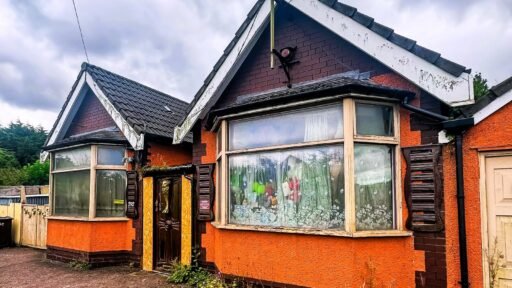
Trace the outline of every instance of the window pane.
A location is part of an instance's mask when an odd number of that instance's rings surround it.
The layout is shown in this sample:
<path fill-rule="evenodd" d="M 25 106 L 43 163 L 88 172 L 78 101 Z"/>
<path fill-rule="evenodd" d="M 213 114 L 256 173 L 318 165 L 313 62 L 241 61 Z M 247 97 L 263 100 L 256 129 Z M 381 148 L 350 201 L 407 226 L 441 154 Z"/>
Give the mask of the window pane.
<path fill-rule="evenodd" d="M 85 147 L 76 149 L 59 151 L 55 152 L 54 157 L 54 170 L 62 170 L 80 168 L 90 168 L 90 146 Z"/>
<path fill-rule="evenodd" d="M 216 142 L 217 150 L 217 154 L 221 152 L 223 147 L 222 146 L 222 128 L 219 128 L 216 135 Z"/>
<path fill-rule="evenodd" d="M 85 170 L 83 171 L 79 171 L 53 174 L 54 208 L 54 215 L 63 216 L 77 216 L 88 217 L 89 213 L 90 178 L 90 170 Z"/>
<path fill-rule="evenodd" d="M 394 216 L 393 209 L 393 199 L 392 146 L 369 144 L 355 144 L 355 183 L 356 205 L 356 230 L 380 230 L 393 229 Z"/>
<path fill-rule="evenodd" d="M 328 140 L 343 138 L 343 110 L 341 104 L 332 106 L 300 111 L 292 113 L 280 114 L 276 114 L 262 117 L 247 119 L 233 121 L 229 123 L 229 149 L 234 150 L 279 145 Z"/>
<path fill-rule="evenodd" d="M 334 228 L 338 229 L 344 227 L 344 195 L 343 146 L 320 147 L 234 156 L 229 158 L 229 170 L 230 206 L 229 223 L 235 224 L 286 227 L 317 228 L 324 229 Z"/>
<path fill-rule="evenodd" d="M 393 136 L 394 132 L 393 129 L 393 107 L 389 106 L 369 104 L 360 103 L 356 103 L 356 115 L 357 131 L 357 135 L 364 135 L 387 136 Z"/>
<path fill-rule="evenodd" d="M 98 170 L 96 176 L 96 217 L 119 217 L 124 216 L 125 210 L 125 195 L 127 180 L 126 171 L 120 171 Z"/>
<path fill-rule="evenodd" d="M 102 165 L 124 165 L 123 161 L 125 154 L 125 148 L 121 146 L 98 146 L 97 153 L 97 164 Z"/>

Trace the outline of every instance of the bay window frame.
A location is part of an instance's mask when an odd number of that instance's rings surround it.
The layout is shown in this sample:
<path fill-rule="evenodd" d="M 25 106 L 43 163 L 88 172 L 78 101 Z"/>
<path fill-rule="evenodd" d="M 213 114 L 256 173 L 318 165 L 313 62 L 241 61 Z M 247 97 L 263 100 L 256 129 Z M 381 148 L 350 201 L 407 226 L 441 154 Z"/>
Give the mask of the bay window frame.
<path fill-rule="evenodd" d="M 410 231 L 405 231 L 402 219 L 402 195 L 400 137 L 400 106 L 395 102 L 387 102 L 374 99 L 367 99 L 355 97 L 345 97 L 335 101 L 305 108 L 295 107 L 281 113 L 294 112 L 309 109 L 319 108 L 335 104 L 342 104 L 343 114 L 343 137 L 339 139 L 270 146 L 230 151 L 228 145 L 229 121 L 254 117 L 263 117 L 260 115 L 246 116 L 250 113 L 242 113 L 245 117 L 227 116 L 220 120 L 216 141 L 217 146 L 216 185 L 215 210 L 217 217 L 213 224 L 216 228 L 241 230 L 326 235 L 350 237 L 366 237 L 411 236 Z M 279 227 L 233 224 L 229 223 L 229 156 L 234 155 L 261 152 L 268 152 L 292 149 L 325 146 L 329 145 L 343 145 L 344 160 L 345 218 L 345 227 L 338 230 L 330 229 L 301 228 L 289 227 Z M 392 177 L 393 229 L 383 230 L 356 230 L 356 202 L 355 179 L 355 159 L 354 148 L 357 143 L 362 143 L 392 146 Z M 392 107 L 393 134 L 389 136 L 357 135 L 357 122 L 356 107 L 358 103 Z"/>
<path fill-rule="evenodd" d="M 97 190 L 96 175 L 98 170 L 121 171 L 128 171 L 128 164 L 125 160 L 122 165 L 103 165 L 97 164 L 98 160 L 97 154 L 99 146 L 124 147 L 124 158 L 127 158 L 127 150 L 125 145 L 115 144 L 106 144 L 89 144 L 66 147 L 50 151 L 51 155 L 50 160 L 50 175 L 49 190 L 51 194 L 49 201 L 50 209 L 50 214 L 49 219 L 66 220 L 97 221 L 113 221 L 120 220 L 124 221 L 130 219 L 125 216 L 96 217 L 96 206 Z M 54 198 L 56 196 L 54 190 L 53 175 L 68 172 L 74 172 L 76 171 L 90 171 L 89 196 L 89 212 L 87 217 L 79 216 L 69 216 L 55 215 Z M 54 167 L 55 163 L 54 156 L 56 152 L 77 149 L 83 148 L 84 147 L 89 147 L 90 155 L 90 160 L 89 167 L 83 168 L 68 169 L 55 171 Z M 125 206 L 126 204 L 126 198 L 125 200 Z"/>

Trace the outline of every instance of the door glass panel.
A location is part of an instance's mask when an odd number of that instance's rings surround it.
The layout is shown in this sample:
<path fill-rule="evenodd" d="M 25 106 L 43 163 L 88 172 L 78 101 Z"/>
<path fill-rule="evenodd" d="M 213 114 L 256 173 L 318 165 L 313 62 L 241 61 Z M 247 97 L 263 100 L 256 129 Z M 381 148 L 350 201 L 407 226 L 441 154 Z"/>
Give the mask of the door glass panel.
<path fill-rule="evenodd" d="M 391 136 L 393 136 L 394 132 L 393 121 L 393 107 L 391 106 L 380 105 L 361 103 L 356 103 L 356 124 L 357 135 Z"/>
<path fill-rule="evenodd" d="M 179 180 L 175 180 L 174 182 L 173 180 L 172 200 L 172 206 L 171 217 L 176 220 L 179 220 L 181 211 L 180 210 L 180 201 L 181 187 L 180 182 Z"/>
<path fill-rule="evenodd" d="M 97 158 L 98 165 L 124 165 L 125 148 L 121 146 L 98 146 L 97 152 L 98 160 Z"/>
<path fill-rule="evenodd" d="M 386 230 L 393 229 L 394 216 L 393 209 L 393 183 L 392 162 L 392 146 L 371 144 L 355 144 L 355 183 L 356 205 L 356 230 Z"/>
<path fill-rule="evenodd" d="M 262 117 L 252 118 L 233 121 L 229 122 L 229 149 L 233 150 L 246 149 L 270 146 L 339 139 L 343 139 L 343 110 L 341 104 L 289 113 L 269 115 Z"/>
<path fill-rule="evenodd" d="M 161 181 L 160 208 L 160 213 L 163 214 L 168 214 L 169 212 L 169 193 L 171 181 L 167 179 Z"/>
<path fill-rule="evenodd" d="M 122 217 L 125 213 L 125 198 L 127 182 L 127 178 L 126 171 L 112 170 L 98 170 L 96 173 L 96 217 Z"/>
<path fill-rule="evenodd" d="M 54 210 L 54 215 L 63 216 L 71 216 L 88 217 L 89 213 L 90 174 L 90 170 L 84 170 L 82 171 L 78 171 L 53 174 Z"/>
<path fill-rule="evenodd" d="M 74 149 L 60 151 L 54 152 L 54 170 L 57 171 L 72 169 L 89 168 L 91 159 L 90 154 L 90 146 Z"/>

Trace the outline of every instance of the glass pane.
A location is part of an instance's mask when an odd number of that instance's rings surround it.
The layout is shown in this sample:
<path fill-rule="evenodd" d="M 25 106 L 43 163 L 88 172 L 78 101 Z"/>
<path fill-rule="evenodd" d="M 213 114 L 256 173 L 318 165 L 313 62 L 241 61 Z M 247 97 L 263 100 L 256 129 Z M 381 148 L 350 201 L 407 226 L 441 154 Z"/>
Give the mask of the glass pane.
<path fill-rule="evenodd" d="M 124 165 L 123 161 L 125 154 L 125 147 L 119 146 L 98 146 L 97 153 L 97 164 L 102 165 Z"/>
<path fill-rule="evenodd" d="M 323 107 L 314 109 L 298 111 L 293 113 L 279 114 L 275 114 L 262 117 L 232 121 L 229 126 L 229 150 L 245 149 L 269 146 L 338 139 L 343 138 L 343 110 L 341 105 L 335 105 L 333 106 Z"/>
<path fill-rule="evenodd" d="M 53 174 L 54 210 L 54 215 L 63 216 L 75 216 L 88 217 L 89 213 L 90 178 L 90 172 L 88 169 L 83 171 L 79 171 Z"/>
<path fill-rule="evenodd" d="M 355 144 L 355 183 L 356 205 L 356 230 L 382 230 L 393 229 L 394 216 L 393 207 L 393 199 L 392 146 L 369 144 Z"/>
<path fill-rule="evenodd" d="M 81 168 L 90 168 L 90 146 L 85 147 L 76 149 L 68 150 L 58 151 L 54 153 L 54 170 L 78 169 Z"/>
<path fill-rule="evenodd" d="M 393 106 L 388 106 L 360 103 L 356 103 L 356 115 L 357 131 L 357 135 L 364 135 L 387 136 L 393 136 L 394 132 L 393 121 Z"/>
<path fill-rule="evenodd" d="M 341 229 L 344 225 L 344 191 L 343 146 L 319 147 L 233 156 L 229 158 L 229 171 L 230 205 L 229 223 L 235 224 L 283 227 L 292 227 L 330 229 Z"/>
<path fill-rule="evenodd" d="M 222 128 L 219 128 L 217 132 L 216 137 L 217 154 L 221 152 L 222 150 Z"/>
<path fill-rule="evenodd" d="M 169 212 L 169 193 L 171 181 L 167 179 L 161 181 L 160 202 L 160 208 L 159 210 L 161 214 L 168 214 Z"/>
<path fill-rule="evenodd" d="M 96 217 L 122 217 L 125 213 L 125 196 L 127 181 L 126 171 L 120 171 L 98 170 L 96 176 Z"/>

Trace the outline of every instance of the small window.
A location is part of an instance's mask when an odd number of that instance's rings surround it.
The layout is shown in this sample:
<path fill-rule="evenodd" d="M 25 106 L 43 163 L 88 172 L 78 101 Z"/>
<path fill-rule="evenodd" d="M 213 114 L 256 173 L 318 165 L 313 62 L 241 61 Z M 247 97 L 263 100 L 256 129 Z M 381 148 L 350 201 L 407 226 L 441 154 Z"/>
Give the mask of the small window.
<path fill-rule="evenodd" d="M 90 170 L 83 170 L 81 171 L 77 171 L 62 173 L 57 173 L 53 175 L 54 210 L 54 215 L 63 216 L 73 216 L 88 217 L 89 213 L 90 174 Z"/>
<path fill-rule="evenodd" d="M 121 146 L 98 146 L 97 153 L 97 161 L 98 165 L 123 165 L 125 153 L 125 148 Z"/>
<path fill-rule="evenodd" d="M 393 192 L 392 147 L 387 145 L 369 144 L 355 144 L 354 157 L 355 155 L 355 184 L 356 206 L 356 230 L 388 230 L 393 229 L 394 218 L 393 207 Z"/>
<path fill-rule="evenodd" d="M 81 148 L 70 150 L 66 150 L 55 152 L 54 157 L 54 170 L 67 170 L 89 168 L 90 166 L 91 158 L 90 147 Z"/>
<path fill-rule="evenodd" d="M 97 170 L 96 175 L 96 217 L 119 217 L 124 216 L 125 206 L 125 194 L 127 182 L 126 171 L 110 170 Z"/>
<path fill-rule="evenodd" d="M 299 143 L 323 141 L 343 138 L 343 109 L 341 105 L 331 105 L 331 106 L 288 113 L 276 114 L 263 117 L 246 119 L 233 121 L 229 123 L 229 150 L 234 150 L 247 149 L 271 146 L 295 144 Z"/>
<path fill-rule="evenodd" d="M 357 127 L 356 131 L 357 135 L 387 136 L 393 136 L 394 132 L 393 121 L 393 107 L 391 106 L 362 103 L 356 103 L 356 123 Z"/>

